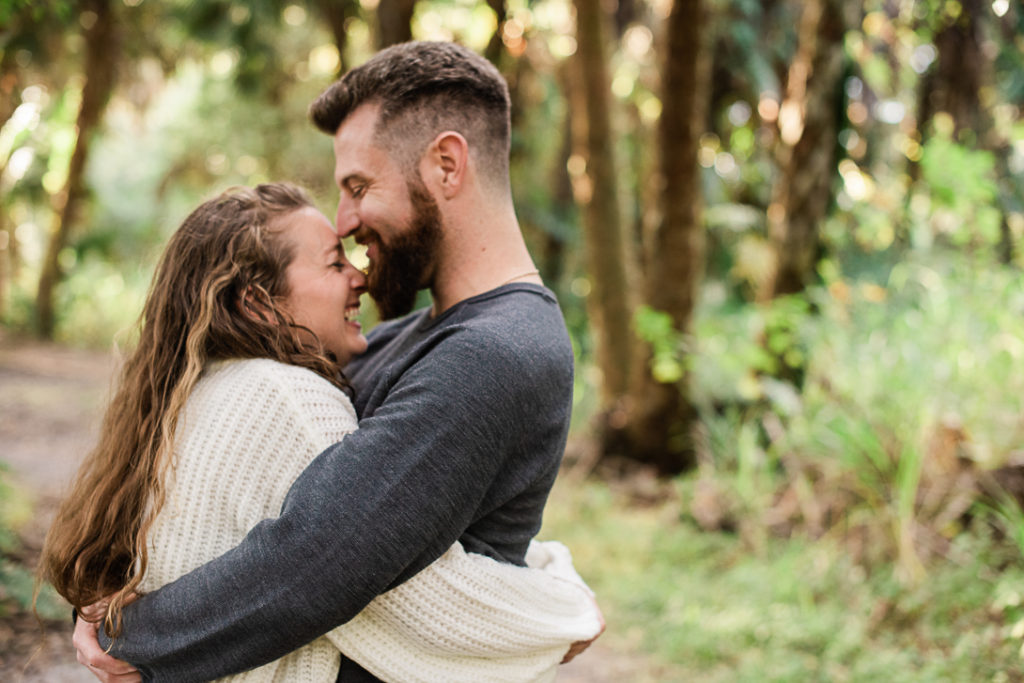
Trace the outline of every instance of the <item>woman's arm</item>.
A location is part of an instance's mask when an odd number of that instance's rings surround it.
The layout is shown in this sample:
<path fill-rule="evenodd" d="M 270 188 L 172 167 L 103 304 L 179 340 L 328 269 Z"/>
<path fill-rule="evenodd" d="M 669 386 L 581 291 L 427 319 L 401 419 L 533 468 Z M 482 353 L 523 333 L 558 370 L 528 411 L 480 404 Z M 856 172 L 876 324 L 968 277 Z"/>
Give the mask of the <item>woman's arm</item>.
<path fill-rule="evenodd" d="M 603 619 L 592 594 L 573 569 L 567 548 L 556 543 L 532 544 L 529 559 L 542 563 L 536 568 L 518 567 L 466 552 L 457 542 L 438 560 L 405 583 L 379 597 L 351 621 L 326 635 L 343 653 L 383 680 L 421 682 L 535 681 L 549 679 L 573 643 L 592 640 L 603 630 Z"/>

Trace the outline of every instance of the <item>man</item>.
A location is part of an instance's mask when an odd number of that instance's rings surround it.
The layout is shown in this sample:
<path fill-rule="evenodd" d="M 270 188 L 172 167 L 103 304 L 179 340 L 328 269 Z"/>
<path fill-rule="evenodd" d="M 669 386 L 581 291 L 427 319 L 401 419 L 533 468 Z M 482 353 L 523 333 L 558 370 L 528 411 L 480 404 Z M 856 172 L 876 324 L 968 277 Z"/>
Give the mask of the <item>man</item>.
<path fill-rule="evenodd" d="M 349 367 L 361 429 L 321 454 L 291 488 L 279 518 L 262 522 L 232 551 L 131 605 L 125 612 L 125 630 L 110 652 L 137 667 L 144 680 L 206 680 L 255 667 L 284 655 L 350 619 L 379 594 L 411 577 L 460 539 L 467 550 L 522 565 L 527 544 L 540 528 L 542 509 L 557 472 L 568 429 L 572 386 L 572 350 L 556 300 L 542 285 L 520 234 L 508 184 L 509 118 L 508 88 L 494 66 L 465 48 L 445 43 L 407 43 L 383 51 L 330 87 L 310 107 L 315 124 L 334 138 L 339 203 L 336 229 L 368 246 L 368 288 L 385 319 L 409 313 L 419 288 L 430 288 L 433 306 L 374 329 L 367 354 Z M 74 638 L 80 657 L 102 680 L 138 680 L 134 669 L 101 653 L 92 626 L 80 621 Z M 343 660 L 339 681 L 377 680 L 352 661 Z"/>

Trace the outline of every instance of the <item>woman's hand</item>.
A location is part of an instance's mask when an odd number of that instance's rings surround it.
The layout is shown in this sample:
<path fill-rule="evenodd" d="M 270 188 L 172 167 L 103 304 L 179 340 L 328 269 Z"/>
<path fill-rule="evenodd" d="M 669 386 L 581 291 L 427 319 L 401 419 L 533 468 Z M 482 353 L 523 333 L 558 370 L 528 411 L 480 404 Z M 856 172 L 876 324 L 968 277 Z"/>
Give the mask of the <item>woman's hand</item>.
<path fill-rule="evenodd" d="M 585 641 L 578 641 L 572 644 L 560 664 L 567 664 L 578 655 L 588 648 L 606 629 L 606 624 L 603 615 L 595 601 L 595 608 L 600 621 L 600 629 L 594 637 Z"/>
<path fill-rule="evenodd" d="M 77 661 L 84 666 L 103 683 L 141 683 L 141 676 L 136 668 L 126 662 L 117 659 L 106 653 L 99 643 L 97 634 L 99 626 L 110 600 L 103 600 L 84 609 L 76 621 L 72 641 L 77 653 Z M 136 599 L 137 595 L 133 595 L 124 602 L 127 604 Z"/>

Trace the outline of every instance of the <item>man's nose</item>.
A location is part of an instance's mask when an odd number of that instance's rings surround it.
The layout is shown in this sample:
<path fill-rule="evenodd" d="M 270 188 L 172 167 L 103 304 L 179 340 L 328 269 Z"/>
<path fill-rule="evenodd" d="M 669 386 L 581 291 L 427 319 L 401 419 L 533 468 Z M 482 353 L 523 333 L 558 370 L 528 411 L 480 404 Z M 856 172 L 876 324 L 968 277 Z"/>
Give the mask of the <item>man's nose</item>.
<path fill-rule="evenodd" d="M 348 237 L 359 226 L 360 222 L 353 202 L 343 194 L 339 201 L 336 217 L 336 229 L 340 238 Z"/>

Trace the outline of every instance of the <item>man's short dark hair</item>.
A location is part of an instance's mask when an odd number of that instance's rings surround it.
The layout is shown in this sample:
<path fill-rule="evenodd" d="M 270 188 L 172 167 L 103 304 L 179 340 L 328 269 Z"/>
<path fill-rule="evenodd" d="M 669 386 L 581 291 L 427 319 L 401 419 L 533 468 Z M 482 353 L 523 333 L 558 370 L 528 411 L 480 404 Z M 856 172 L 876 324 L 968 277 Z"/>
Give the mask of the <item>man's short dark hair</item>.
<path fill-rule="evenodd" d="M 345 119 L 362 104 L 372 103 L 381 107 L 374 140 L 384 148 L 409 172 L 419 160 L 427 144 L 437 135 L 446 130 L 457 131 L 465 137 L 481 171 L 494 180 L 507 179 L 510 131 L 510 102 L 506 81 L 490 62 L 463 46 L 445 42 L 409 42 L 392 46 L 381 51 L 364 64 L 349 71 L 320 95 L 310 106 L 310 118 L 321 131 L 333 136 Z"/>

